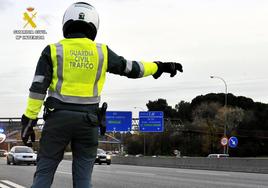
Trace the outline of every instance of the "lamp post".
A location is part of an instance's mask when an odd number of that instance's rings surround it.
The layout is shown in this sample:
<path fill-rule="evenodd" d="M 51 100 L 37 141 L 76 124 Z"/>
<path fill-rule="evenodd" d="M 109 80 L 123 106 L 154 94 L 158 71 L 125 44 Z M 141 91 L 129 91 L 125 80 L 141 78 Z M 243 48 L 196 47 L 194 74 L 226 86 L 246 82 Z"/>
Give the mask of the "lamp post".
<path fill-rule="evenodd" d="M 144 138 L 143 147 L 144 145 L 143 151 L 144 149 L 144 157 L 146 153 L 146 145 L 145 132 L 143 133 Z M 136 110 L 138 108 L 142 110 L 142 111 L 146 111 L 141 107 L 134 107 Z"/>
<path fill-rule="evenodd" d="M 227 101 L 227 86 L 226 82 L 222 77 L 216 76 L 211 76 L 209 77 L 213 79 L 214 78 L 222 80 L 225 86 L 225 105 L 224 103 L 225 114 L 224 129 L 224 137 L 226 137 L 226 131 L 227 117 L 226 113 Z M 226 154 L 226 146 L 224 146 L 224 154 Z M 227 145 L 227 155 L 228 153 L 228 143 Z"/>

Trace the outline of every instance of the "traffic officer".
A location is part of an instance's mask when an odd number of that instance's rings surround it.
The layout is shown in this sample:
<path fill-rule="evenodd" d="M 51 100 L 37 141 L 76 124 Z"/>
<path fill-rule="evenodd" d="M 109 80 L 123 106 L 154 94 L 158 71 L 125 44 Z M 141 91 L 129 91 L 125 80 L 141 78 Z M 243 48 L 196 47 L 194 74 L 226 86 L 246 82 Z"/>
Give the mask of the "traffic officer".
<path fill-rule="evenodd" d="M 91 188 L 91 177 L 98 144 L 98 126 L 100 122 L 99 111 L 100 96 L 104 85 L 106 72 L 116 74 L 130 78 L 140 78 L 152 75 L 156 80 L 163 72 L 170 73 L 171 77 L 175 76 L 178 71 L 182 72 L 182 64 L 170 62 L 164 63 L 159 61 L 155 62 L 131 61 L 119 56 L 104 44 L 94 42 L 99 26 L 99 19 L 98 14 L 93 6 L 84 2 L 79 2 L 71 5 L 66 11 L 63 17 L 63 34 L 65 38 L 54 44 L 48 45 L 43 51 L 38 62 L 30 90 L 27 106 L 26 110 L 22 117 L 22 130 L 21 134 L 23 142 L 31 147 L 31 143 L 35 141 L 35 136 L 33 128 L 37 122 L 37 117 L 44 102 L 45 109 L 44 117 L 46 121 L 42 131 L 40 142 L 40 148 L 38 154 L 37 165 L 32 188 L 49 188 L 52 184 L 54 175 L 58 165 L 63 157 L 66 146 L 70 143 L 73 154 L 72 168 L 73 188 Z M 45 102 L 46 95 L 48 95 Z"/>

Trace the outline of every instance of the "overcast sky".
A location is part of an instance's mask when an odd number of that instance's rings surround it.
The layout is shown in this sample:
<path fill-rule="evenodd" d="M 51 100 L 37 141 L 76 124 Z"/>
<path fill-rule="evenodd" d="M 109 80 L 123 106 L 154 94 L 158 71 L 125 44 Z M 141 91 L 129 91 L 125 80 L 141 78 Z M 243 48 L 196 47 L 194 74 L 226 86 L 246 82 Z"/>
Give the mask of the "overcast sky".
<path fill-rule="evenodd" d="M 181 100 L 190 101 L 198 95 L 203 95 L 213 92 L 217 93 L 224 92 L 224 83 L 218 79 L 210 79 L 210 75 L 220 76 L 226 80 L 228 87 L 228 92 L 249 97 L 256 101 L 268 103 L 268 23 L 268 0 L 146 0 L 94 0 L 88 2 L 95 6 L 100 16 L 100 26 L 96 41 L 107 44 L 112 50 L 130 60 L 161 61 L 178 61 L 184 66 L 184 73 L 172 78 L 164 76 L 156 80 L 151 77 L 133 80 L 118 76 L 109 74 L 102 95 L 102 101 L 107 101 L 109 105 L 109 110 L 127 110 L 137 114 L 137 107 L 146 109 L 145 104 L 150 100 L 155 100 L 159 98 L 165 98 L 169 104 L 173 106 Z M 70 4 L 77 1 L 69 0 L 48 0 L 44 1 L 38 0 L 0 0 L 1 35 L 0 58 L 0 82 L 1 86 L 0 95 L 0 117 L 20 117 L 25 110 L 29 88 L 31 84 L 37 62 L 41 52 L 47 44 L 58 42 L 62 37 L 61 24 L 63 13 Z M 34 7 L 37 13 L 35 21 L 38 29 L 45 29 L 48 33 L 44 41 L 28 41 L 16 40 L 12 30 L 22 30 L 24 25 L 23 14 L 29 6 Z"/>

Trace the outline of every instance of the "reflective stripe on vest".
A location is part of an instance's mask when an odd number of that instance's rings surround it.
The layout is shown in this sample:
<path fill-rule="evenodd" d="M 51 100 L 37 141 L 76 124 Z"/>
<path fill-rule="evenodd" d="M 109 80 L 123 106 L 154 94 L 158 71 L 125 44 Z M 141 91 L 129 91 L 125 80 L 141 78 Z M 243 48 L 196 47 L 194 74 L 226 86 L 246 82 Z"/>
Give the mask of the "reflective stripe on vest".
<path fill-rule="evenodd" d="M 107 47 L 102 44 L 97 44 L 92 41 L 88 39 L 82 38 L 84 39 L 65 39 L 56 44 L 51 45 L 51 56 L 53 64 L 53 76 L 51 84 L 47 95 L 56 98 L 64 102 L 70 103 L 81 104 L 92 104 L 100 102 L 100 94 L 102 90 L 105 80 L 105 76 L 107 68 Z"/>
<path fill-rule="evenodd" d="M 63 79 L 63 48 L 62 44 L 58 43 L 54 45 L 56 46 L 57 67 L 57 71 L 58 81 L 56 85 L 56 92 L 60 93 L 61 91 Z"/>

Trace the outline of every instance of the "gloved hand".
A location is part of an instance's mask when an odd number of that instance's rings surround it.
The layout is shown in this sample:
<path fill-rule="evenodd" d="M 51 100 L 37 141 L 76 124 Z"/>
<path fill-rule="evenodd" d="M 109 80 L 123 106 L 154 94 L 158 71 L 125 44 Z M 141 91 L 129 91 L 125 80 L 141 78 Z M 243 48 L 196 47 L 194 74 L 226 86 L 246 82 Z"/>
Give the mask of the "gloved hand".
<path fill-rule="evenodd" d="M 159 78 L 162 74 L 163 72 L 170 73 L 170 77 L 174 77 L 177 73 L 177 71 L 183 72 L 182 65 L 180 63 L 170 62 L 162 62 L 156 61 L 158 62 L 153 62 L 157 64 L 158 68 L 157 72 L 152 76 L 156 79 Z"/>
<path fill-rule="evenodd" d="M 101 106 L 99 114 L 100 130 L 100 135 L 103 136 L 105 135 L 106 131 L 106 114 L 107 108 L 108 106 L 106 102 L 105 101 L 102 105 L 102 108 Z"/>
<path fill-rule="evenodd" d="M 31 120 L 33 119 L 30 119 L 24 115 L 23 115 L 21 119 L 22 130 L 21 131 L 21 138 L 24 144 L 25 145 L 31 147 L 32 147 L 32 142 L 35 142 L 35 133 L 33 129 L 34 125 L 35 127 L 37 123 L 37 119 Z M 31 142 L 28 143 L 29 136 L 31 138 Z"/>

